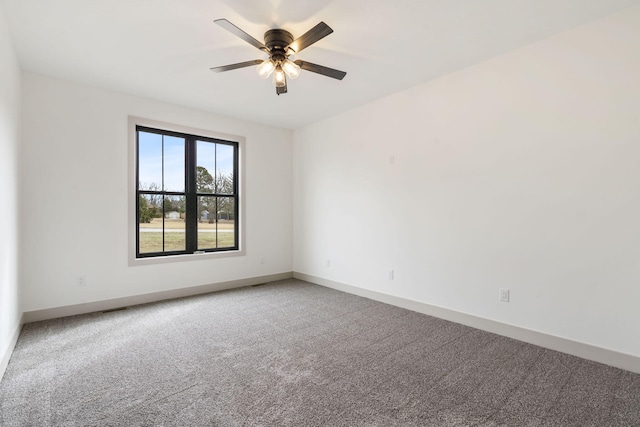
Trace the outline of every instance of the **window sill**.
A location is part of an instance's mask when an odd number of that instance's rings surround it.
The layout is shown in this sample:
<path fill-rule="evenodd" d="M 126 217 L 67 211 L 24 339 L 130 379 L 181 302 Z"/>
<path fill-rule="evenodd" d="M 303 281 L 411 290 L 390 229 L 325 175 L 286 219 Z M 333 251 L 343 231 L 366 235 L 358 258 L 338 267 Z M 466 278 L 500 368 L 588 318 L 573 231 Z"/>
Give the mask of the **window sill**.
<path fill-rule="evenodd" d="M 164 264 L 178 262 L 183 262 L 209 260 L 232 257 L 245 256 L 245 250 L 236 250 L 232 251 L 212 252 L 177 255 L 160 256 L 144 258 L 129 258 L 129 266 L 136 266 L 151 265 Z"/>

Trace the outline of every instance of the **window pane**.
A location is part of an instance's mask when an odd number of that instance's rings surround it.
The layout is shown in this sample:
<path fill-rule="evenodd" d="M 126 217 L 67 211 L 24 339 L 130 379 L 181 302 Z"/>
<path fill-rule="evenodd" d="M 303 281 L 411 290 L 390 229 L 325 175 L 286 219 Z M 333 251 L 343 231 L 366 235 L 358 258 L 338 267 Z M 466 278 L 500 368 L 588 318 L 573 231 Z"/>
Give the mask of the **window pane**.
<path fill-rule="evenodd" d="M 141 253 L 158 252 L 162 252 L 162 210 L 156 201 L 162 196 L 154 195 L 140 195 L 138 200 L 139 206 L 139 252 Z"/>
<path fill-rule="evenodd" d="M 216 185 L 216 193 L 221 194 L 233 194 L 234 183 L 233 182 L 234 150 L 233 146 L 222 144 L 216 144 L 216 175 L 215 179 Z"/>
<path fill-rule="evenodd" d="M 164 201 L 164 251 L 184 251 L 186 248 L 186 232 L 184 216 L 185 196 L 165 196 Z"/>
<path fill-rule="evenodd" d="M 164 136 L 164 191 L 170 191 L 183 192 L 185 189 L 185 139 L 171 136 Z"/>
<path fill-rule="evenodd" d="M 235 199 L 230 197 L 219 197 L 217 207 L 218 229 L 217 248 L 234 247 L 235 245 Z"/>
<path fill-rule="evenodd" d="M 199 196 L 198 199 L 198 250 L 217 248 L 216 223 L 215 221 L 216 217 L 216 197 L 209 197 Z"/>
<path fill-rule="evenodd" d="M 162 135 L 140 131 L 138 134 L 138 161 L 139 165 L 138 170 L 139 177 L 138 188 L 142 190 L 161 190 L 162 180 Z"/>
<path fill-rule="evenodd" d="M 185 206 L 184 196 L 165 196 L 164 201 L 164 251 L 183 251 L 187 248 L 186 239 L 186 225 L 184 219 L 184 215 L 181 215 L 180 211 Z"/>
<path fill-rule="evenodd" d="M 216 144 L 204 141 L 197 141 L 196 151 L 197 163 L 196 173 L 197 171 L 196 183 L 198 192 L 209 193 L 214 193 L 214 179 L 213 175 L 215 172 L 215 148 Z"/>

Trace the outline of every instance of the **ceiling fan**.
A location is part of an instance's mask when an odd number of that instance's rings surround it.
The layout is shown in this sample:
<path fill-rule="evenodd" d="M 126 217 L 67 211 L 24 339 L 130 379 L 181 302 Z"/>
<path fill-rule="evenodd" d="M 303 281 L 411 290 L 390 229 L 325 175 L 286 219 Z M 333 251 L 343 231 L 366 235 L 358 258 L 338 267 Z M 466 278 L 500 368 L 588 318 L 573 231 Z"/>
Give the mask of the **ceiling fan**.
<path fill-rule="evenodd" d="M 257 40 L 238 27 L 225 19 L 218 19 L 214 22 L 253 46 L 263 51 L 269 55 L 269 60 L 255 60 L 210 68 L 215 72 L 222 72 L 257 65 L 257 73 L 266 80 L 273 72 L 273 82 L 276 88 L 277 95 L 287 93 L 287 77 L 294 79 L 299 75 L 301 69 L 309 71 L 340 80 L 345 77 L 346 72 L 300 60 L 290 61 L 289 56 L 299 52 L 334 32 L 325 22 L 321 22 L 295 40 L 290 32 L 282 29 L 270 29 L 264 35 L 264 44 Z"/>

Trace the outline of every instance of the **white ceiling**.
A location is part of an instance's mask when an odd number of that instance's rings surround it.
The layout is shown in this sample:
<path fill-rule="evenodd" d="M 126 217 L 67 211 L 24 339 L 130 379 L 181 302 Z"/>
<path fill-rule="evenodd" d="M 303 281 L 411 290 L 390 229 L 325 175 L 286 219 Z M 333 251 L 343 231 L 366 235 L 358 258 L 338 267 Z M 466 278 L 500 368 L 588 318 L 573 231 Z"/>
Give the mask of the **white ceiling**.
<path fill-rule="evenodd" d="M 398 91 L 441 76 L 552 35 L 639 4 L 640 0 L 231 0 L 0 0 L 6 16 L 20 64 L 25 70 L 279 127 L 294 129 Z M 303 71 L 298 79 L 289 82 L 289 93 L 277 97 L 270 80 L 261 80 L 252 67 L 217 74 L 210 71 L 209 67 L 255 59 L 265 59 L 266 55 L 212 22 L 224 17 L 261 41 L 266 30 L 278 27 L 286 29 L 296 38 L 322 20 L 332 27 L 335 32 L 292 58 L 299 59 L 347 71 L 345 79 L 340 81 Z"/>

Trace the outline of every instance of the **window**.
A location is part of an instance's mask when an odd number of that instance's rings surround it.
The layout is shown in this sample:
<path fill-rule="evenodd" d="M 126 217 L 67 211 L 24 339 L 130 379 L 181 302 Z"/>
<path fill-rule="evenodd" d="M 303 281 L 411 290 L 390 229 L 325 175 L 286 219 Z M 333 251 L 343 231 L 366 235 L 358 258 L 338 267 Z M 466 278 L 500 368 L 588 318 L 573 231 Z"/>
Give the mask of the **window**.
<path fill-rule="evenodd" d="M 239 250 L 238 142 L 137 125 L 135 129 L 136 219 L 136 258 Z"/>

